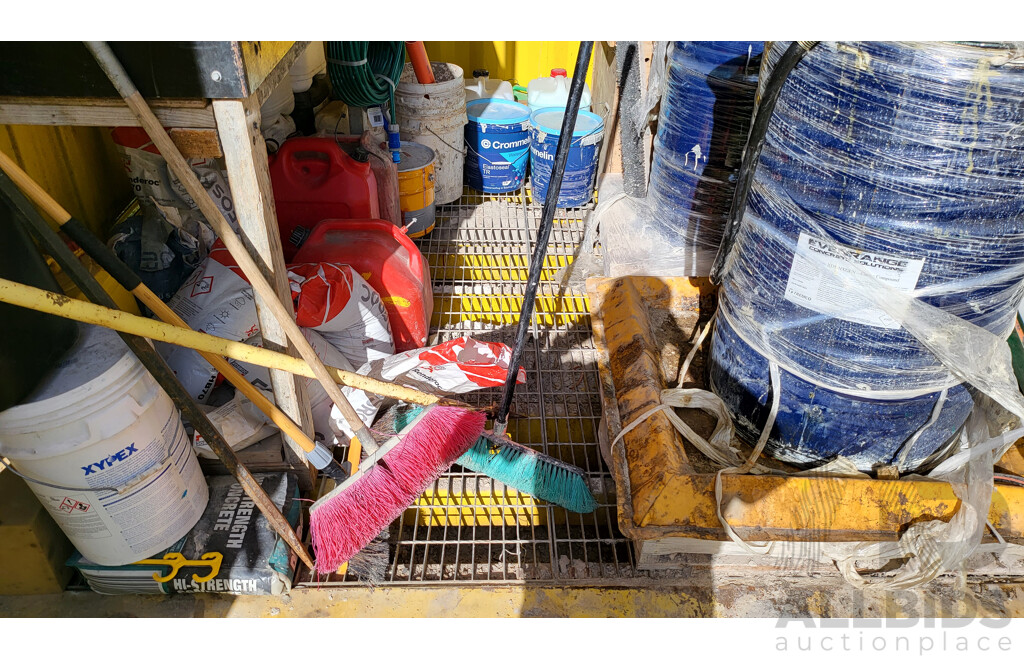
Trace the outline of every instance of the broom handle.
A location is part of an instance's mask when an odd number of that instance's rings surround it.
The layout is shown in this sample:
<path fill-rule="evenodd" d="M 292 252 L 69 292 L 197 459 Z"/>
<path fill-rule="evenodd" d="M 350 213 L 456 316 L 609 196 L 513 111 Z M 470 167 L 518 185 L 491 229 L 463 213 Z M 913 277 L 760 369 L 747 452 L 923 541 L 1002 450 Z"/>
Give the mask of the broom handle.
<path fill-rule="evenodd" d="M 157 118 L 153 113 L 106 42 L 98 41 L 85 41 L 86 45 L 167 162 L 171 170 L 182 184 L 248 279 L 262 302 L 271 311 L 301 355 L 311 367 L 314 374 L 362 444 L 371 453 L 379 448 L 369 431 L 330 375 L 320 359 L 294 320 L 294 310 L 287 310 L 274 289 L 265 278 L 257 265 L 208 194 Z"/>
<path fill-rule="evenodd" d="M 584 83 L 593 45 L 593 41 L 581 41 L 548 185 L 537 240 L 531 261 L 526 288 L 523 297 L 517 329 L 501 404 L 497 415 L 495 429 L 501 434 L 506 427 L 511 406 L 520 362 L 525 345 L 526 335 L 531 323 L 537 290 L 552 227 L 563 176 L 582 95 Z"/>
<path fill-rule="evenodd" d="M 301 359 L 274 351 L 196 331 L 187 327 L 181 327 L 73 298 L 9 280 L 0 278 L 0 302 L 26 308 L 147 338 L 274 369 L 285 371 L 304 377 L 313 377 L 312 369 Z M 441 397 L 389 382 L 385 382 L 334 367 L 327 367 L 333 379 L 340 384 L 384 397 L 397 399 L 425 406 L 438 404 L 455 407 L 472 408 L 463 402 Z"/>
<path fill-rule="evenodd" d="M 31 200 L 45 210 L 71 238 L 119 283 L 139 299 L 163 321 L 180 328 L 190 328 L 185 322 L 151 290 L 112 251 L 55 200 L 10 158 L 0 151 L 0 167 Z M 247 397 L 306 453 L 315 467 L 337 481 L 347 478 L 347 471 L 333 459 L 330 449 L 316 443 L 289 417 L 220 355 L 199 351 L 200 355 Z"/>

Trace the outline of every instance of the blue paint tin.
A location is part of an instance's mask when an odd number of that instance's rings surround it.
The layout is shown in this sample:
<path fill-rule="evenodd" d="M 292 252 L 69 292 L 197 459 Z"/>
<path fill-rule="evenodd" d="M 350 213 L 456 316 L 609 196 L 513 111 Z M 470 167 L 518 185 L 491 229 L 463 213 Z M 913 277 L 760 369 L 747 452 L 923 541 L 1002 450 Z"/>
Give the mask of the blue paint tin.
<path fill-rule="evenodd" d="M 557 204 L 559 208 L 579 207 L 589 202 L 593 198 L 599 155 L 604 132 L 604 123 L 602 117 L 590 112 L 580 111 L 577 118 Z M 530 120 L 531 180 L 533 199 L 541 205 L 545 199 L 564 114 L 564 108 L 542 108 L 532 113 Z"/>
<path fill-rule="evenodd" d="M 466 107 L 468 122 L 465 127 L 465 140 L 467 147 L 465 166 L 465 178 L 468 185 L 477 190 L 488 193 L 501 193 L 520 189 L 525 178 L 530 144 L 529 129 L 530 112 L 527 107 L 513 101 L 493 98 L 484 98 L 469 102 Z"/>

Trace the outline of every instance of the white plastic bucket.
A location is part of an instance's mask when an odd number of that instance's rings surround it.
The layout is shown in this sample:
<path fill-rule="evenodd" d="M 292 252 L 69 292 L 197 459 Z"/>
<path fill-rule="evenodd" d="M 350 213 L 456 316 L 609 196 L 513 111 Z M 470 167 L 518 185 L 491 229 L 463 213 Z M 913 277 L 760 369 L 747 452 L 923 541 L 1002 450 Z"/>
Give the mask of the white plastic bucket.
<path fill-rule="evenodd" d="M 314 76 L 322 71 L 326 71 L 326 61 L 323 41 L 312 41 L 296 60 L 289 72 L 289 77 L 291 84 L 291 91 L 295 94 L 300 94 L 310 89 Z"/>
<path fill-rule="evenodd" d="M 295 99 L 289 81 L 282 81 L 273 91 L 261 106 L 260 111 L 262 124 L 268 124 L 274 121 L 278 115 L 289 115 L 293 112 L 295 105 Z"/>
<path fill-rule="evenodd" d="M 80 323 L 79 340 L 63 360 L 25 402 L 0 413 L 0 453 L 10 459 L 14 468 L 30 479 L 51 484 L 27 483 L 76 548 L 89 560 L 102 565 L 123 565 L 143 559 L 163 550 L 184 536 L 200 518 L 209 499 L 206 484 L 173 402 L 114 331 Z M 116 490 L 73 490 L 108 486 Z"/>
<path fill-rule="evenodd" d="M 427 85 L 418 84 L 411 62 L 406 64 L 395 94 L 395 100 L 401 140 L 416 142 L 430 147 L 438 156 L 435 174 L 435 200 L 437 204 L 451 203 L 460 197 L 462 192 L 464 159 L 464 127 L 467 122 L 463 69 L 454 64 L 431 62 L 436 79 L 441 79 L 437 72 L 446 68 L 451 75 L 451 79 Z"/>

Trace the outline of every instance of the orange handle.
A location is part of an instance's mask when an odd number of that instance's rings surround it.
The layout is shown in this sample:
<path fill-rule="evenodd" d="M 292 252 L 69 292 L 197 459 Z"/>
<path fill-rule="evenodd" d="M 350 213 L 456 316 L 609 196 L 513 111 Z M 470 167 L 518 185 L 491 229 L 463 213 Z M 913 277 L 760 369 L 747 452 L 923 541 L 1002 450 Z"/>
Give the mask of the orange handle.
<path fill-rule="evenodd" d="M 422 41 L 406 41 L 406 49 L 413 67 L 417 79 L 420 84 L 431 84 L 435 83 L 431 65 L 424 45 Z"/>

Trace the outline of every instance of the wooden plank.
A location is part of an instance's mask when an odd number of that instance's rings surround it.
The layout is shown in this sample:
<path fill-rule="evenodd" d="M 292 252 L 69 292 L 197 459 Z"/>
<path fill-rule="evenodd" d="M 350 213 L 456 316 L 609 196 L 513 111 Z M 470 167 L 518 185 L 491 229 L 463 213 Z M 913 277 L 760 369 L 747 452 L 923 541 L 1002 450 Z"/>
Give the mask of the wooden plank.
<path fill-rule="evenodd" d="M 602 116 L 605 120 L 605 138 L 599 159 L 599 173 L 622 173 L 618 78 L 615 56 L 615 42 L 600 42 L 600 48 L 595 48 L 594 63 L 594 82 L 592 98 L 592 111 Z M 641 88 L 646 92 L 652 61 L 655 42 L 642 40 L 639 44 L 642 58 L 641 65 Z M 645 167 L 649 176 L 654 130 L 649 130 L 644 134 Z"/>
<path fill-rule="evenodd" d="M 615 51 L 613 42 L 598 42 L 593 52 L 593 81 L 591 110 L 603 118 L 605 127 L 605 138 L 602 144 L 599 159 L 599 173 L 621 173 L 622 167 L 619 151 L 618 96 Z"/>
<path fill-rule="evenodd" d="M 173 128 L 167 131 L 172 140 L 185 158 L 217 158 L 223 155 L 217 131 L 213 129 Z"/>
<path fill-rule="evenodd" d="M 259 131 L 259 106 L 255 96 L 242 100 L 216 100 L 213 104 L 236 212 L 248 250 L 287 308 L 292 306 L 291 297 L 280 239 L 268 167 L 265 143 Z M 311 436 L 313 431 L 311 414 L 303 380 L 289 373 L 271 370 L 271 380 L 277 406 L 294 420 Z M 295 356 L 284 330 L 271 311 L 257 295 L 256 302 L 264 346 L 276 350 L 284 350 Z M 299 461 L 307 465 L 304 452 L 289 438 L 285 438 L 291 461 Z M 303 489 L 312 485 L 312 467 L 303 482 Z"/>
<path fill-rule="evenodd" d="M 69 99 L 10 97 L 0 97 L 0 124 L 103 126 L 140 126 L 138 120 L 122 100 L 92 99 Z M 183 103 L 170 103 L 166 102 L 153 102 L 152 110 L 165 128 L 215 128 L 216 124 L 210 104 L 206 101 Z"/>

